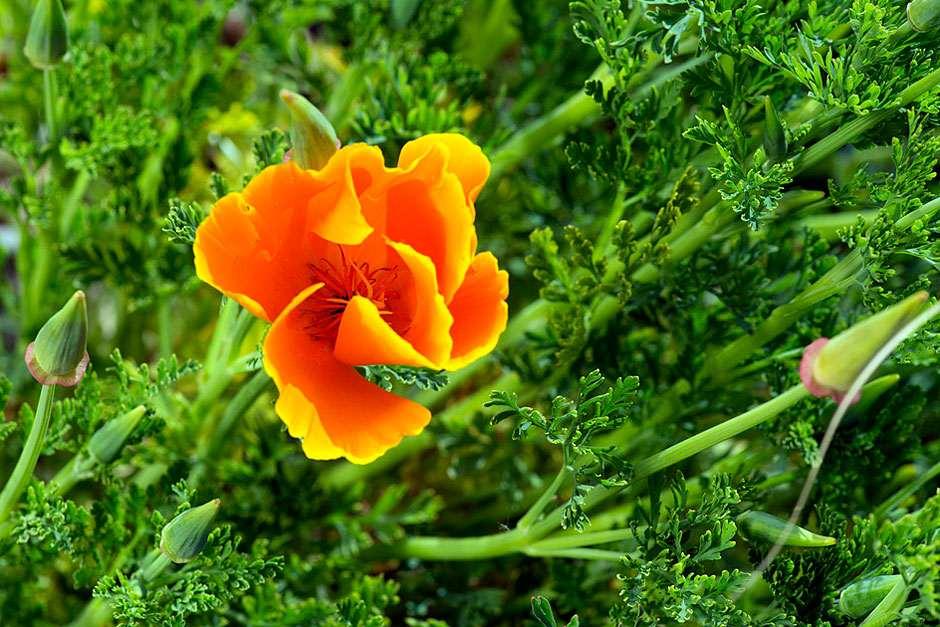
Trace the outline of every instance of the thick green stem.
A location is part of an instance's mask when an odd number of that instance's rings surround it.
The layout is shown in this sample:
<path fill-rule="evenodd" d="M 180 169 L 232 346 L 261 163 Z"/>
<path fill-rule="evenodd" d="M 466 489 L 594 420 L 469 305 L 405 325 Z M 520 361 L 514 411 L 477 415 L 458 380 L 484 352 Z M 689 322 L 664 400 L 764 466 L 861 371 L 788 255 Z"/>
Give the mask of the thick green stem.
<path fill-rule="evenodd" d="M 217 455 L 221 447 L 227 440 L 237 422 L 254 404 L 266 391 L 273 389 L 273 382 L 269 375 L 263 370 L 258 370 L 238 391 L 226 407 L 217 424 L 209 421 L 198 448 L 195 463 L 189 479 L 190 485 L 198 485 L 207 467 Z"/>
<path fill-rule="evenodd" d="M 58 137 L 57 104 L 57 81 L 54 68 L 48 68 L 43 71 L 44 85 L 44 102 L 45 114 L 49 143 L 54 144 Z"/>
<path fill-rule="evenodd" d="M 496 179 L 526 158 L 539 152 L 567 130 L 580 124 L 599 113 L 599 108 L 594 99 L 581 90 L 556 107 L 552 111 L 528 124 L 517 132 L 502 146 L 491 155 L 491 178 Z M 592 75 L 589 80 L 601 80 L 606 90 L 612 83 L 613 77 L 606 65 L 601 65 Z"/>
<path fill-rule="evenodd" d="M 529 528 L 539 517 L 563 485 L 573 476 L 569 467 L 565 465 L 559 471 L 553 481 L 541 495 L 538 499 L 520 519 L 517 524 L 517 527 L 523 529 Z"/>
<path fill-rule="evenodd" d="M 376 549 L 376 556 L 412 557 L 429 560 L 473 560 L 490 558 L 524 550 L 560 527 L 564 508 L 560 506 L 527 529 L 518 528 L 508 532 L 486 536 L 463 538 L 431 537 L 410 537 L 397 544 Z M 649 476 L 773 418 L 805 398 L 809 393 L 801 384 L 751 410 L 684 440 L 637 463 L 634 468 L 634 482 Z M 589 511 L 605 500 L 619 493 L 623 489 L 596 486 L 586 494 L 582 506 L 585 511 Z"/>
<path fill-rule="evenodd" d="M 38 405 L 32 425 L 23 449 L 11 475 L 8 479 L 0 495 L 0 523 L 6 521 L 9 517 L 23 492 L 31 480 L 37 462 L 43 448 L 46 435 L 51 421 L 55 385 L 43 385 L 40 394 Z"/>
<path fill-rule="evenodd" d="M 931 480 L 940 475 L 940 461 L 932 466 L 919 476 L 913 481 L 893 495 L 874 511 L 875 518 L 882 518 L 888 513 L 922 488 Z"/>

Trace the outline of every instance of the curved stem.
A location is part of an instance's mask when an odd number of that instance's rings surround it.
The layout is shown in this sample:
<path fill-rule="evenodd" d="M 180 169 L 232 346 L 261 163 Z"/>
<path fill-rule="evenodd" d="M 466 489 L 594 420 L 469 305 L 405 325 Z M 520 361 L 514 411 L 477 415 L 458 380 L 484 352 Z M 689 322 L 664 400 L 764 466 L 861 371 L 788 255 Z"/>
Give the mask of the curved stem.
<path fill-rule="evenodd" d="M 517 527 L 524 529 L 528 528 L 536 521 L 555 496 L 564 483 L 572 477 L 572 473 L 568 465 L 564 465 L 559 471 L 552 482 L 538 499 L 520 519 L 517 524 Z"/>
<path fill-rule="evenodd" d="M 8 518 L 31 479 L 37 462 L 42 450 L 48 428 L 51 422 L 54 392 L 55 385 L 43 385 L 41 390 L 36 413 L 26 442 L 12 473 L 0 494 L 0 523 Z"/>
<path fill-rule="evenodd" d="M 541 520 L 524 529 L 518 528 L 508 532 L 478 537 L 456 538 L 430 536 L 426 537 L 415 536 L 407 538 L 397 544 L 376 548 L 374 552 L 376 556 L 411 557 L 429 560 L 473 560 L 490 558 L 525 550 L 560 527 L 564 506 L 555 509 Z M 750 410 L 678 443 L 637 463 L 634 468 L 634 482 L 638 481 L 773 418 L 805 398 L 810 393 L 801 385 L 797 385 L 774 398 Z M 621 492 L 623 488 L 609 488 L 597 485 L 585 495 L 582 506 L 585 511 L 592 509 L 605 500 Z"/>

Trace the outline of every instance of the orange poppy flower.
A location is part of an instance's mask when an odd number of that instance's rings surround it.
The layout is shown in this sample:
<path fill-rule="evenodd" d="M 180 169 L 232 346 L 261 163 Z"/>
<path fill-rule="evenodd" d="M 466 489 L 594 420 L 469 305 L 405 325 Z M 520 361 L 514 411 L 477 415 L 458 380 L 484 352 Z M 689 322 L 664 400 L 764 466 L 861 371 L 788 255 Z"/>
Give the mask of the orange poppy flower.
<path fill-rule="evenodd" d="M 271 166 L 254 178 L 241 193 L 230 193 L 218 201 L 197 232 L 194 247 L 197 275 L 272 325 L 264 341 L 264 366 L 280 390 L 276 411 L 294 437 L 302 438 L 305 455 L 316 460 L 344 457 L 359 464 L 373 460 L 408 435 L 418 434 L 431 419 L 427 408 L 392 394 L 365 380 L 354 367 L 366 365 L 398 365 L 455 370 L 492 351 L 507 322 L 508 277 L 490 252 L 477 253 L 474 202 L 488 175 L 490 165 L 480 149 L 459 134 L 432 134 L 411 142 L 402 149 L 396 168 L 386 168 L 379 148 L 354 143 L 339 150 L 320 171 L 302 169 L 292 162 Z"/>

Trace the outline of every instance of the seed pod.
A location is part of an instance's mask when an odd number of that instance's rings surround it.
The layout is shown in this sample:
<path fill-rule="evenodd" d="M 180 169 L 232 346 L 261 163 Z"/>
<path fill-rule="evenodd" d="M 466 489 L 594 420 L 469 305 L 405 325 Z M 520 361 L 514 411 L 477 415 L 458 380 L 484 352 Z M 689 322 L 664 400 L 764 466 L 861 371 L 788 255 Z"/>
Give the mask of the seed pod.
<path fill-rule="evenodd" d="M 69 36 L 66 18 L 61 0 L 38 0 L 33 12 L 24 48 L 24 54 L 35 67 L 43 70 L 52 68 L 62 60 L 68 51 L 69 43 Z"/>
<path fill-rule="evenodd" d="M 186 563 L 195 558 L 205 546 L 210 530 L 211 523 L 218 511 L 220 504 L 220 499 L 214 499 L 200 506 L 189 509 L 179 514 L 163 527 L 161 534 L 160 550 L 168 558 L 175 563 Z"/>
<path fill-rule="evenodd" d="M 145 406 L 140 405 L 120 416 L 109 421 L 95 432 L 89 441 L 88 450 L 102 464 L 111 462 L 117 457 L 126 440 L 137 426 L 146 412 Z"/>
<path fill-rule="evenodd" d="M 899 582 L 903 582 L 903 578 L 899 575 L 883 575 L 865 579 L 851 584 L 843 589 L 839 597 L 839 607 L 846 614 L 854 618 L 859 618 L 872 611 L 888 594 Z"/>
<path fill-rule="evenodd" d="M 89 358 L 86 348 L 87 324 L 87 314 L 85 296 L 82 291 L 77 291 L 62 308 L 49 319 L 40 330 L 35 340 L 27 346 L 25 357 L 27 368 L 36 380 L 45 385 L 74 386 L 82 379 L 87 368 Z"/>
<path fill-rule="evenodd" d="M 788 147 L 785 130 L 781 122 L 775 107 L 769 96 L 764 96 L 765 122 L 763 144 L 764 150 L 768 159 L 772 162 L 779 162 L 786 158 Z"/>
<path fill-rule="evenodd" d="M 813 395 L 821 397 L 830 396 L 840 402 L 857 376 L 885 343 L 903 326 L 920 313 L 927 298 L 927 293 L 921 290 L 897 304 L 856 324 L 832 339 L 820 338 L 806 347 L 800 366 L 800 375 L 804 384 Z"/>
<path fill-rule="evenodd" d="M 303 168 L 321 169 L 340 146 L 340 142 L 331 124 L 319 110 L 303 96 L 285 89 L 280 91 L 280 96 L 291 112 L 291 125 L 290 132 L 292 143 L 292 154 L 295 161 Z"/>
<path fill-rule="evenodd" d="M 785 546 L 808 548 L 814 548 L 835 545 L 837 539 L 827 536 L 819 535 L 799 526 L 793 526 L 787 536 L 782 537 L 788 525 L 786 520 L 764 512 L 750 511 L 741 515 L 738 520 L 746 536 L 758 540 L 774 543 L 779 542 Z"/>
<path fill-rule="evenodd" d="M 936 0 L 914 0 L 907 5 L 906 11 L 908 20 L 914 30 L 924 32 L 933 27 L 940 16 L 940 1 Z"/>

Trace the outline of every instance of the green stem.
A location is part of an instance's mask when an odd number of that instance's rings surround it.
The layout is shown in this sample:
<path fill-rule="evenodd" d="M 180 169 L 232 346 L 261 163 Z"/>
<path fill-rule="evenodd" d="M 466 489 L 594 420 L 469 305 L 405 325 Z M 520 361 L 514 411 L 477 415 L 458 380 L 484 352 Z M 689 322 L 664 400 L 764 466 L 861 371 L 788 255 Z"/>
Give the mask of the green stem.
<path fill-rule="evenodd" d="M 523 529 L 529 528 L 539 517 L 563 485 L 572 477 L 572 473 L 568 465 L 564 465 L 559 471 L 551 483 L 538 499 L 520 519 L 517 524 L 517 527 Z"/>
<path fill-rule="evenodd" d="M 922 488 L 930 481 L 940 474 L 940 461 L 931 467 L 909 484 L 897 492 L 877 508 L 874 512 L 875 518 L 882 518 L 888 513 Z"/>
<path fill-rule="evenodd" d="M 171 564 L 171 560 L 163 552 L 158 549 L 154 549 L 145 559 L 145 564 L 138 572 L 140 577 L 146 582 L 152 581 L 158 576 Z"/>
<path fill-rule="evenodd" d="M 516 166 L 523 160 L 541 151 L 565 131 L 580 124 L 599 113 L 599 107 L 592 97 L 587 95 L 582 89 L 548 113 L 530 123 L 518 131 L 491 156 L 491 178 L 495 179 Z M 601 80 L 605 90 L 613 83 L 613 76 L 607 66 L 602 64 L 591 76 L 589 80 Z"/>
<path fill-rule="evenodd" d="M 196 460 L 189 481 L 190 485 L 198 485 L 207 467 L 217 455 L 223 444 L 227 441 L 230 434 L 237 422 L 254 404 L 265 392 L 273 388 L 273 382 L 269 375 L 263 370 L 258 370 L 238 391 L 226 407 L 217 424 L 213 427 L 211 421 L 205 424 L 209 425 L 200 441 L 200 445 L 197 451 Z"/>
<path fill-rule="evenodd" d="M 376 548 L 375 555 L 381 557 L 387 556 L 410 557 L 431 560 L 471 560 L 486 559 L 524 550 L 560 527 L 564 506 L 557 508 L 538 522 L 527 528 L 517 528 L 508 532 L 485 536 L 461 538 L 411 536 L 396 544 Z M 771 419 L 805 398 L 809 393 L 801 384 L 751 410 L 704 431 L 643 460 L 634 466 L 634 482 L 638 481 Z M 619 493 L 623 489 L 595 486 L 585 496 L 582 506 L 585 511 L 592 509 L 605 500 Z"/>
<path fill-rule="evenodd" d="M 172 295 L 168 294 L 161 298 L 157 306 L 158 346 L 158 354 L 162 357 L 168 357 L 173 351 L 173 322 Z"/>
<path fill-rule="evenodd" d="M 43 71 L 44 85 L 44 105 L 49 144 L 54 144 L 58 137 L 57 108 L 57 82 L 54 68 L 48 68 Z"/>
<path fill-rule="evenodd" d="M 68 238 L 74 227 L 75 220 L 83 197 L 91 181 L 91 176 L 89 172 L 85 170 L 80 170 L 77 174 L 67 197 L 66 198 L 61 210 L 59 220 L 59 231 L 60 235 L 63 239 Z"/>
<path fill-rule="evenodd" d="M 31 480 L 36 464 L 41 453 L 51 420 L 55 385 L 43 385 L 41 391 L 35 416 L 26 442 L 12 473 L 0 494 L 0 523 L 7 520 L 23 492 Z"/>
<path fill-rule="evenodd" d="M 791 388 L 773 399 L 751 410 L 688 438 L 638 463 L 634 468 L 634 480 L 644 478 L 690 457 L 700 452 L 769 420 L 808 396 L 808 390 L 801 384 Z"/>
<path fill-rule="evenodd" d="M 50 493 L 56 496 L 62 496 L 71 490 L 75 485 L 91 476 L 91 471 L 96 463 L 95 459 L 90 455 L 82 451 L 73 456 L 57 473 L 50 482 Z"/>
<path fill-rule="evenodd" d="M 546 550 L 557 550 L 599 545 L 633 539 L 635 532 L 631 529 L 615 529 L 611 530 L 579 533 L 565 535 L 551 536 L 532 544 L 530 548 Z"/>
<path fill-rule="evenodd" d="M 550 549 L 541 549 L 533 547 L 528 547 L 523 552 L 528 555 L 535 557 L 567 559 L 590 560 L 620 562 L 625 554 L 615 551 L 585 548 L 567 549 L 552 550 Z"/>

